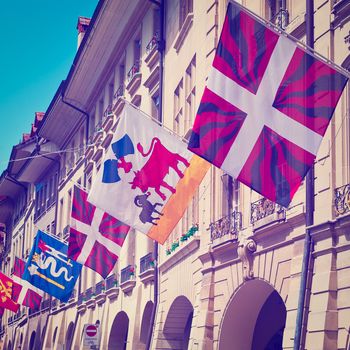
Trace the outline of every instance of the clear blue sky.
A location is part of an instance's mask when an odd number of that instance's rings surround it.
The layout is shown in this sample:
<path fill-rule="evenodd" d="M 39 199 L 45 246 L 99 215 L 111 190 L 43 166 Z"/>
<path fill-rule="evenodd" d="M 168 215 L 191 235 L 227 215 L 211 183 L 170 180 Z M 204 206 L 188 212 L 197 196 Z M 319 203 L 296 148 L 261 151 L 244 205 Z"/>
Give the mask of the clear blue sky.
<path fill-rule="evenodd" d="M 99 0 L 20 0 L 18 1 L 6 1 L 2 4 L 0 14 L 0 40 L 1 46 L 0 63 L 0 120 L 1 124 L 0 151 L 0 175 L 6 167 L 12 147 L 20 141 L 23 133 L 29 132 L 37 110 L 45 112 L 61 81 L 66 78 L 77 49 L 77 31 L 76 27 L 78 16 L 91 17 Z"/>

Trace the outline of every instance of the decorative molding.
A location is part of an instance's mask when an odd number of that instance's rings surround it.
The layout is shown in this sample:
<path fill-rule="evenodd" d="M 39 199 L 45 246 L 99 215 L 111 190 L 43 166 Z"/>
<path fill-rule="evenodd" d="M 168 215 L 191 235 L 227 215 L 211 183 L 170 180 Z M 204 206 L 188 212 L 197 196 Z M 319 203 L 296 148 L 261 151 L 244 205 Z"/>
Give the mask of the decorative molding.
<path fill-rule="evenodd" d="M 118 297 L 119 293 L 119 287 L 116 287 L 116 286 L 106 290 L 105 294 L 107 295 L 110 300 L 115 299 Z"/>
<path fill-rule="evenodd" d="M 188 33 L 190 30 L 193 24 L 193 13 L 189 13 L 186 18 L 176 38 L 174 45 L 174 49 L 178 52 L 182 46 Z"/>
<path fill-rule="evenodd" d="M 120 287 L 124 293 L 128 293 L 135 287 L 136 283 L 137 282 L 133 279 L 126 281 L 125 282 L 120 284 Z"/>
<path fill-rule="evenodd" d="M 254 278 L 253 265 L 253 253 L 256 251 L 257 247 L 256 243 L 253 239 L 249 238 L 250 239 L 243 239 L 240 243 L 239 241 L 238 250 L 238 254 L 242 262 L 243 266 L 243 277 L 246 281 Z"/>

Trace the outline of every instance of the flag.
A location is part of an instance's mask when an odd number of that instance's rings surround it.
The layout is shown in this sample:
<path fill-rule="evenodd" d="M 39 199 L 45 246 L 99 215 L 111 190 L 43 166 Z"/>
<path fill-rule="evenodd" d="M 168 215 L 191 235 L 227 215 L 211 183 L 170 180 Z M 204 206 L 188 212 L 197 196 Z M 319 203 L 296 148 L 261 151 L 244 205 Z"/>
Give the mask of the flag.
<path fill-rule="evenodd" d="M 346 82 L 347 78 L 331 67 L 301 48 L 293 41 L 263 24 L 235 3 L 231 3 L 228 7 L 226 16 L 209 77 L 197 114 L 189 144 L 189 149 L 269 199 L 287 207 L 315 158 L 316 154 Z"/>
<path fill-rule="evenodd" d="M 92 269 L 98 273 L 104 278 L 111 272 L 120 254 L 121 249 L 129 230 L 129 226 L 124 224 L 120 221 L 99 209 L 87 201 L 88 194 L 78 187 L 74 187 L 74 192 L 72 206 L 71 217 L 70 234 L 68 246 L 68 257 Z"/>
<path fill-rule="evenodd" d="M 91 203 L 117 218 L 161 243 L 164 242 L 181 217 L 194 193 L 209 167 L 206 161 L 200 161 L 205 165 L 194 170 L 194 165 L 190 165 L 193 154 L 187 150 L 186 144 L 179 138 L 170 133 L 132 106 L 126 103 L 122 115 L 113 139 L 90 191 L 88 199 Z M 174 208 L 174 199 L 172 198 L 175 194 L 177 199 L 175 207 L 176 211 L 169 214 L 169 205 Z"/>
<path fill-rule="evenodd" d="M 29 282 L 34 286 L 42 290 L 64 302 L 68 301 L 78 277 L 81 271 L 82 265 L 68 258 L 67 255 L 68 246 L 57 239 L 39 230 L 35 238 L 34 244 L 27 261 L 22 278 L 23 279 Z"/>
<path fill-rule="evenodd" d="M 14 281 L 2 273 L 0 271 L 0 307 L 8 309 L 16 313 L 19 309 L 20 305 L 15 302 L 12 298 L 12 293 L 13 287 L 15 283 Z"/>
<path fill-rule="evenodd" d="M 42 299 L 43 293 L 41 290 L 33 286 L 27 281 L 22 279 L 23 274 L 25 269 L 25 261 L 15 256 L 14 270 L 12 278 L 16 283 L 13 287 L 12 298 L 19 304 L 24 305 L 34 310 L 38 310 Z"/>

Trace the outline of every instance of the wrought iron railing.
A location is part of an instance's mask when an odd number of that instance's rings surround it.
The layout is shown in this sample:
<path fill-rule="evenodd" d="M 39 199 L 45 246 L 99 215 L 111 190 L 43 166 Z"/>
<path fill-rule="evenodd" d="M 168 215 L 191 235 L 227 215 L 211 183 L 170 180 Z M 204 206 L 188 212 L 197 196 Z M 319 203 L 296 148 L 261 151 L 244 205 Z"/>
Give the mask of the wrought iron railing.
<path fill-rule="evenodd" d="M 148 270 L 153 269 L 155 265 L 155 261 L 153 257 L 153 253 L 148 253 L 148 254 L 140 258 L 140 273 L 142 273 Z"/>
<path fill-rule="evenodd" d="M 41 306 L 41 310 L 44 310 L 49 308 L 50 306 L 50 299 L 44 299 L 46 300 L 42 301 Z"/>
<path fill-rule="evenodd" d="M 154 48 L 158 47 L 158 33 L 155 33 L 149 43 L 147 44 L 146 49 L 146 54 L 148 55 Z"/>
<path fill-rule="evenodd" d="M 98 295 L 102 294 L 104 291 L 106 287 L 105 285 L 105 281 L 101 281 L 97 283 L 95 287 L 95 294 Z"/>
<path fill-rule="evenodd" d="M 128 73 L 127 74 L 127 81 L 129 82 L 133 79 L 136 74 L 140 72 L 140 61 L 136 61 L 130 69 Z"/>
<path fill-rule="evenodd" d="M 282 29 L 284 29 L 288 26 L 289 22 L 289 13 L 287 9 L 280 9 L 271 19 L 270 21 L 278 27 Z"/>
<path fill-rule="evenodd" d="M 103 114 L 103 120 L 105 120 L 112 112 L 112 106 L 110 103 L 105 110 Z"/>
<path fill-rule="evenodd" d="M 94 295 L 94 292 L 93 287 L 88 288 L 85 292 L 85 297 L 86 301 L 90 300 Z"/>
<path fill-rule="evenodd" d="M 114 95 L 114 100 L 116 100 L 120 97 L 124 96 L 124 84 L 121 84 L 116 91 Z"/>
<path fill-rule="evenodd" d="M 135 274 L 135 270 L 134 266 L 130 265 L 128 265 L 128 266 L 121 270 L 121 284 L 130 280 L 134 278 Z"/>
<path fill-rule="evenodd" d="M 118 286 L 118 279 L 117 274 L 113 274 L 107 278 L 106 281 L 106 290 L 109 290 L 110 289 Z"/>
<path fill-rule="evenodd" d="M 251 204 L 251 219 L 250 217 L 251 224 L 253 224 L 262 219 L 266 217 L 275 213 L 285 213 L 285 209 L 280 205 L 273 202 L 266 198 L 261 198 L 261 199 L 252 203 Z"/>
<path fill-rule="evenodd" d="M 335 193 L 334 204 L 335 213 L 337 216 L 342 215 L 350 211 L 350 184 L 348 184 L 341 187 L 335 189 Z"/>
<path fill-rule="evenodd" d="M 242 226 L 242 213 L 235 211 L 230 214 L 210 224 L 211 240 L 212 242 L 226 235 L 230 235 L 232 239 L 237 239 L 238 237 L 237 235 L 239 230 L 241 230 Z"/>
<path fill-rule="evenodd" d="M 85 296 L 84 293 L 80 293 L 78 297 L 78 301 L 77 302 L 78 306 L 82 304 L 85 300 Z"/>

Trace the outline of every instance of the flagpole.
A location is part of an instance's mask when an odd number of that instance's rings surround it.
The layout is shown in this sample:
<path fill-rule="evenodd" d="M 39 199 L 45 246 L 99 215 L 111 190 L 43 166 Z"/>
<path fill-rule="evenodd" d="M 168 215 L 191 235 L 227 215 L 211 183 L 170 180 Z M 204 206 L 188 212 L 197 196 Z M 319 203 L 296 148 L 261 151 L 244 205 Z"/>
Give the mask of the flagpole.
<path fill-rule="evenodd" d="M 308 227 L 314 224 L 314 207 L 315 203 L 314 198 L 314 165 L 312 165 L 306 176 L 306 215 L 305 219 L 306 228 L 304 244 L 304 248 L 300 286 L 299 299 L 298 304 L 296 325 L 294 343 L 294 350 L 300 350 L 302 345 L 305 325 L 304 326 L 304 321 L 306 318 L 305 302 L 308 285 L 308 279 L 311 260 L 311 252 L 312 246 L 311 231 Z M 306 0 L 306 38 L 307 46 L 313 49 L 314 47 L 314 5 L 313 0 Z"/>
<path fill-rule="evenodd" d="M 160 12 L 159 20 L 160 22 L 158 46 L 159 58 L 159 93 L 158 118 L 160 123 L 163 124 L 163 87 L 164 65 L 165 38 L 165 11 L 166 11 L 165 2 L 167 0 L 149 0 L 159 6 Z M 153 253 L 153 257 L 155 261 L 154 272 L 154 300 L 149 329 L 146 348 L 147 350 L 151 349 L 152 337 L 155 330 L 156 314 L 158 306 L 159 280 L 158 254 L 159 248 L 158 242 L 155 239 L 154 244 Z"/>

